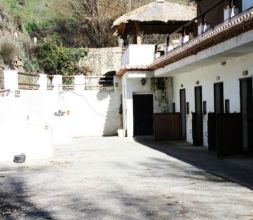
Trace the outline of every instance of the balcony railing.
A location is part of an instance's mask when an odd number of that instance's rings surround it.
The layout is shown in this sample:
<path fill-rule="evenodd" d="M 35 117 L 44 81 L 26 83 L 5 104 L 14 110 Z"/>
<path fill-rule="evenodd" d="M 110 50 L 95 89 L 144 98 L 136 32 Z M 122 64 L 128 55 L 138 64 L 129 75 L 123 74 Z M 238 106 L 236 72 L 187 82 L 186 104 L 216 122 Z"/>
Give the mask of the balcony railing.
<path fill-rule="evenodd" d="M 156 60 L 154 63 L 148 67 L 153 70 L 159 68 L 160 68 L 184 58 L 189 56 L 194 55 L 201 51 L 216 45 L 241 34 L 253 29 L 253 7 L 233 17 L 219 25 L 218 25 L 211 29 L 201 34 L 189 41 L 174 49 L 165 55 Z"/>
<path fill-rule="evenodd" d="M 214 24 L 208 23 L 206 19 L 207 15 L 215 10 L 220 10 L 222 7 L 223 13 L 223 21 L 219 23 L 228 22 L 239 13 L 240 9 L 235 6 L 232 0 L 220 0 L 212 5 L 210 8 L 206 9 L 203 13 L 199 14 L 193 19 L 180 27 L 178 29 L 168 36 L 167 43 L 162 42 L 157 44 L 158 46 L 159 44 L 161 49 L 157 50 L 156 48 L 156 59 L 171 52 L 172 51 L 182 46 L 193 39 L 201 35 L 214 28 Z M 226 5 L 226 7 L 225 8 L 222 6 Z M 155 47 L 159 49 L 159 46 Z"/>

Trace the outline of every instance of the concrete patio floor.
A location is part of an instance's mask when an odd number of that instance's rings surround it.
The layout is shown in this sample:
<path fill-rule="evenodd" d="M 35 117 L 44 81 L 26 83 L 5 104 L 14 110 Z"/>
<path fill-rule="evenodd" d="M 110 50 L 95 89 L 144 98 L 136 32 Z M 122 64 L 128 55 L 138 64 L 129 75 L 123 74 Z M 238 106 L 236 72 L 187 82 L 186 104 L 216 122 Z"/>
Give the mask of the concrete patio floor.
<path fill-rule="evenodd" d="M 0 168 L 0 219 L 64 219 L 128 219 L 132 220 L 149 219 L 177 219 L 223 219 L 232 219 L 253 220 L 253 191 L 247 188 L 223 178 L 214 175 L 189 163 L 175 158 L 157 149 L 153 149 L 148 145 L 148 141 L 142 143 L 127 139 L 122 139 L 114 137 L 106 138 L 83 138 L 75 139 L 72 145 L 56 147 L 55 157 L 48 161 L 33 161 L 21 165 L 10 163 L 1 163 Z"/>

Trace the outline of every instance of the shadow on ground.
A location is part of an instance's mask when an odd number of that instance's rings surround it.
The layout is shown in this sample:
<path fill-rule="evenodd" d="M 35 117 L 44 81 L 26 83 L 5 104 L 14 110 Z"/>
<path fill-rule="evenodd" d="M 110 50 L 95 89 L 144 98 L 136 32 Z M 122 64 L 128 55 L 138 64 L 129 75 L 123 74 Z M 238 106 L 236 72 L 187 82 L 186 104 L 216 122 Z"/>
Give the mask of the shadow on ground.
<path fill-rule="evenodd" d="M 195 147 L 185 142 L 176 142 L 162 141 L 160 142 L 154 141 L 153 137 L 136 137 L 135 141 L 148 147 L 166 154 L 196 167 L 214 175 L 220 177 L 224 178 L 224 181 L 234 182 L 253 190 L 253 160 L 252 156 L 238 156 L 230 157 L 219 159 L 215 152 L 211 152 L 206 149 L 202 147 Z M 215 178 L 214 181 L 221 181 Z"/>
<path fill-rule="evenodd" d="M 1 167 L 0 176 L 0 182 L 2 187 L 0 189 L 0 219 L 12 220 L 21 219 L 48 219 L 53 220 L 54 218 L 50 214 L 50 213 L 36 206 L 36 205 L 29 201 L 29 197 L 25 191 L 25 180 L 19 176 L 20 177 L 11 176 L 8 174 L 2 174 L 1 170 L 7 170 L 2 168 Z"/>
<path fill-rule="evenodd" d="M 62 219 L 104 219 L 105 215 L 109 219 L 129 219 L 133 220 L 146 219 L 152 220 L 161 219 L 176 219 L 180 216 L 185 216 L 188 212 L 187 208 L 175 201 L 173 197 L 163 198 L 159 198 L 156 196 L 150 196 L 144 197 L 140 195 L 133 195 L 128 193 L 123 187 L 115 183 L 113 191 L 103 191 L 98 194 L 96 193 L 91 197 L 86 195 L 88 192 L 79 192 L 79 195 L 74 191 L 68 194 L 62 194 L 55 198 L 51 196 L 44 195 L 49 198 L 49 203 L 56 208 L 55 213 L 51 213 L 38 207 L 30 201 L 30 197 L 35 195 L 26 194 L 27 186 L 24 179 L 20 178 L 20 175 L 11 177 L 7 175 L 5 176 L 1 174 L 0 184 L 5 187 L 0 188 L 0 219 L 8 220 L 25 219 L 47 220 Z M 108 203 L 101 203 L 105 200 L 114 204 L 108 207 Z M 156 201 L 157 206 L 154 206 L 154 201 Z M 39 200 L 44 198 L 38 197 Z M 52 216 L 59 216 L 56 218 Z M 116 209 L 120 207 L 120 210 Z M 60 194 L 61 189 L 59 189 Z"/>

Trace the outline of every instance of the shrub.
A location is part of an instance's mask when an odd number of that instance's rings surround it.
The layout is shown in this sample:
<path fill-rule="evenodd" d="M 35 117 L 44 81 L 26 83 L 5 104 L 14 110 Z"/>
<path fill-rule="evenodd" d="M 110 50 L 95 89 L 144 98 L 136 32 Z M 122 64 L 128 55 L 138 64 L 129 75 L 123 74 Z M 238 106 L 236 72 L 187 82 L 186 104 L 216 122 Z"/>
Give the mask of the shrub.
<path fill-rule="evenodd" d="M 25 24 L 25 28 L 28 33 L 31 33 L 38 30 L 39 29 L 37 24 L 34 22 L 29 23 Z"/>
<path fill-rule="evenodd" d="M 45 42 L 37 47 L 35 53 L 39 61 L 39 63 L 41 67 L 46 73 L 51 74 L 71 75 L 79 73 L 81 73 L 78 64 L 79 60 L 87 55 L 87 49 L 82 48 L 76 49 L 78 48 L 70 48 L 60 47 L 56 44 L 51 42 Z"/>
<path fill-rule="evenodd" d="M 25 0 L 18 0 L 19 5 L 24 6 L 26 2 Z"/>
<path fill-rule="evenodd" d="M 24 62 L 24 68 L 26 71 L 35 73 L 41 71 L 40 65 L 37 58 L 35 57 L 34 57 L 30 59 L 25 59 Z"/>
<path fill-rule="evenodd" d="M 52 24 L 53 26 L 53 22 L 51 21 L 47 21 L 45 22 L 38 23 L 36 22 L 30 22 L 25 24 L 24 26 L 27 32 L 30 34 L 34 32 L 36 32 L 40 30 L 44 30 L 48 29 Z"/>
<path fill-rule="evenodd" d="M 12 43 L 7 41 L 3 43 L 2 42 L 1 47 L 0 54 L 3 58 L 5 64 L 10 65 L 11 63 L 14 59 L 17 54 L 15 53 L 17 53 L 17 49 L 15 45 Z"/>

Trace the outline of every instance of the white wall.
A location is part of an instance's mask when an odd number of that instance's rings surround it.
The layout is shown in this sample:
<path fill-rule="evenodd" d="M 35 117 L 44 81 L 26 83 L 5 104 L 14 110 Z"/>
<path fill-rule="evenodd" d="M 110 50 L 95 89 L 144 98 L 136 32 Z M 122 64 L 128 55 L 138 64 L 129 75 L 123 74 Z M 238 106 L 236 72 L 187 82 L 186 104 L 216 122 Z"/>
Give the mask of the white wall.
<path fill-rule="evenodd" d="M 0 134 L 1 138 L 0 153 L 0 161 L 6 160 L 11 161 L 14 155 L 24 153 L 26 154 L 28 159 L 34 159 L 50 157 L 53 155 L 53 146 L 61 144 L 67 144 L 71 142 L 73 137 L 85 136 L 117 135 L 117 129 L 122 127 L 121 115 L 119 113 L 121 101 L 121 87 L 115 89 L 115 91 L 97 91 L 99 90 L 86 91 L 77 86 L 75 91 L 62 91 L 59 86 L 55 84 L 54 91 L 47 91 L 45 86 L 41 86 L 41 89 L 36 91 L 28 90 L 20 90 L 20 96 L 15 98 L 16 88 L 15 72 L 11 72 L 6 74 L 5 78 L 9 76 L 14 79 L 8 82 L 6 89 L 13 88 L 9 93 L 1 93 L 0 98 Z M 65 112 L 64 116 L 55 116 L 54 113 L 60 110 Z M 62 84 L 60 77 L 55 77 L 55 83 Z"/>
<path fill-rule="evenodd" d="M 127 136 L 129 137 L 133 137 L 134 133 L 134 129 L 133 120 L 134 122 L 133 113 L 133 94 L 152 94 L 153 96 L 154 108 L 154 113 L 168 112 L 169 111 L 168 100 L 171 100 L 170 95 L 172 98 L 171 90 L 172 92 L 172 84 L 171 80 L 168 79 L 166 85 L 166 89 L 164 94 L 160 91 L 154 91 L 156 92 L 151 91 L 150 78 L 151 77 L 153 76 L 153 72 L 146 71 L 148 72 L 129 71 L 129 72 L 125 74 L 122 78 L 122 82 L 123 86 L 122 85 L 123 103 L 123 127 L 127 132 Z M 163 96 L 164 95 L 166 96 L 165 98 L 166 102 L 164 104 L 159 97 Z M 142 78 L 146 78 L 146 84 L 144 85 L 141 84 L 141 80 Z M 145 111 L 145 109 L 142 110 Z"/>
<path fill-rule="evenodd" d="M 125 74 L 123 77 L 123 112 L 124 114 L 123 119 L 124 117 L 123 125 L 125 130 L 127 130 L 127 136 L 129 137 L 133 137 L 133 94 L 136 93 L 140 93 L 153 94 L 150 89 L 150 82 L 148 78 L 147 77 L 149 73 L 139 73 L 146 76 L 139 78 L 129 78 L 128 74 Z M 147 81 L 146 83 L 143 87 L 140 82 L 141 78 L 147 78 Z"/>
<path fill-rule="evenodd" d="M 174 75 L 174 100 L 176 104 L 176 110 L 180 112 L 180 101 L 179 92 L 181 88 L 182 90 L 181 84 L 186 90 L 186 98 L 190 105 L 190 112 L 195 112 L 194 87 L 199 85 L 196 85 L 196 81 L 200 82 L 199 86 L 202 86 L 203 96 L 203 101 L 207 101 L 207 112 L 214 112 L 214 93 L 213 89 L 214 83 L 223 82 L 224 86 L 224 99 L 230 99 L 230 112 L 240 112 L 240 98 L 239 83 L 239 79 L 245 77 L 242 73 L 245 69 L 249 71 L 248 77 L 253 75 L 253 62 L 252 64 L 253 53 L 246 56 L 235 58 L 231 58 L 226 60 L 226 65 L 222 65 L 219 63 L 207 66 L 190 71 L 188 73 L 178 74 Z M 187 117 L 187 141 L 192 142 L 192 136 L 191 132 L 192 126 L 192 117 L 190 113 Z M 206 114 L 203 119 L 204 125 L 204 145 L 208 147 L 207 119 L 208 119 Z M 220 78 L 219 82 L 217 79 L 218 75 Z"/>
<path fill-rule="evenodd" d="M 59 96 L 61 108 L 65 111 L 70 111 L 69 119 L 66 122 L 71 131 L 72 135 L 76 137 L 81 136 L 101 136 L 103 135 L 108 136 L 117 134 L 117 129 L 121 128 L 121 116 L 119 112 L 121 100 L 121 94 L 111 91 L 77 91 L 79 92 L 72 91 L 64 92 Z"/>
<path fill-rule="evenodd" d="M 148 65 L 154 62 L 155 56 L 155 45 L 150 45 L 144 44 L 142 45 L 129 45 L 129 46 L 122 56 L 122 65 L 125 66 L 127 65 L 136 66 Z"/>
<path fill-rule="evenodd" d="M 248 8 L 253 7 L 253 1 L 251 0 L 243 0 L 242 2 L 242 6 L 243 10 L 247 10 Z"/>

